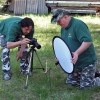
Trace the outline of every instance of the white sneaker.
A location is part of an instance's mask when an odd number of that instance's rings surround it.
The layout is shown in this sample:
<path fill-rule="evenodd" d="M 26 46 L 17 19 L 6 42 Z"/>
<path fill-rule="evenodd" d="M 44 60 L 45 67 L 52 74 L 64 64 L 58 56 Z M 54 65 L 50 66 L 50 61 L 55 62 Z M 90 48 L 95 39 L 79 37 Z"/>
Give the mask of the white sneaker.
<path fill-rule="evenodd" d="M 10 71 L 3 71 L 3 79 L 7 81 L 10 80 L 12 75 Z"/>

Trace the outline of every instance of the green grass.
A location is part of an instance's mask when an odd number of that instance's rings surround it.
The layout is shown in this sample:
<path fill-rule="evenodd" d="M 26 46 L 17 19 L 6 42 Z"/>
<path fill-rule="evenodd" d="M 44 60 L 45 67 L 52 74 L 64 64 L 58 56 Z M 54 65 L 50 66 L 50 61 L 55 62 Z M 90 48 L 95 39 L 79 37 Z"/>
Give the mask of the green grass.
<path fill-rule="evenodd" d="M 39 15 L 27 14 L 19 17 L 27 17 L 25 16 L 32 18 L 35 24 L 35 32 L 34 37 L 37 38 L 38 43 L 41 44 L 42 48 L 40 49 L 36 49 L 39 57 L 45 69 L 46 67 L 46 61 L 47 63 L 48 70 L 50 68 L 46 74 L 45 74 L 43 70 L 34 68 L 41 68 L 41 66 L 35 53 L 33 63 L 34 64 L 33 69 L 33 76 L 31 77 L 29 77 L 28 84 L 28 88 L 26 89 L 24 89 L 26 80 L 26 76 L 20 74 L 19 65 L 19 60 L 17 63 L 15 55 L 16 57 L 17 48 L 11 50 L 11 68 L 13 75 L 11 80 L 9 81 L 4 81 L 2 78 L 2 72 L 0 69 L 0 100 L 100 100 L 100 87 L 95 87 L 91 89 L 87 90 L 80 90 L 79 87 L 72 87 L 67 85 L 66 82 L 66 77 L 67 77 L 66 73 L 62 70 L 60 66 L 55 66 L 55 58 L 54 53 L 52 47 L 52 38 L 55 36 L 59 36 L 60 34 L 60 27 L 55 24 L 53 26 L 50 22 L 51 18 L 51 15 Z M 79 16 L 77 15 L 73 17 L 75 17 L 80 19 L 87 23 L 88 26 L 90 30 L 91 34 L 93 38 L 94 43 L 98 57 L 98 61 L 100 61 L 100 22 L 100 18 L 96 16 L 86 15 L 88 16 Z M 11 17 L 11 15 L 7 16 L 0 16 L 0 20 L 5 19 L 3 18 Z M 98 64 L 98 70 L 100 67 L 100 62 Z M 1 61 L 0 64 L 1 66 Z"/>

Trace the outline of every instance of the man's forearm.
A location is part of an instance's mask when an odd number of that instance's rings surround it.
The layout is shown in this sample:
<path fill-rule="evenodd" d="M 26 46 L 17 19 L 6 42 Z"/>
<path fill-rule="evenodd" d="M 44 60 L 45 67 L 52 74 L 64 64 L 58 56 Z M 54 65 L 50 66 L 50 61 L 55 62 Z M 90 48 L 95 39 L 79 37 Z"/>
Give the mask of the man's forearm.
<path fill-rule="evenodd" d="M 30 39 L 26 38 L 23 38 L 25 39 L 15 42 L 7 42 L 7 48 L 9 48 L 9 49 L 17 47 L 21 45 L 26 45 L 30 43 Z"/>
<path fill-rule="evenodd" d="M 75 52 L 79 55 L 87 49 L 92 43 L 93 42 L 83 42 L 82 44 Z"/>
<path fill-rule="evenodd" d="M 21 47 L 19 51 L 23 53 L 23 52 L 25 49 L 27 45 L 23 44 L 25 45 L 21 45 Z"/>
<path fill-rule="evenodd" d="M 18 42 L 7 42 L 7 48 L 9 48 L 9 49 L 17 47 L 21 45 L 21 41 L 16 41 Z"/>

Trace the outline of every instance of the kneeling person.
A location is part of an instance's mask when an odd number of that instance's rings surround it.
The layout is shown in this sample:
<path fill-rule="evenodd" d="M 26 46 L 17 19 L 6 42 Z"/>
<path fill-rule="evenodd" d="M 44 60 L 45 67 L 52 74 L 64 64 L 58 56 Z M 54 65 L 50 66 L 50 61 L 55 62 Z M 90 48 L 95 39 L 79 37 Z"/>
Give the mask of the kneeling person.
<path fill-rule="evenodd" d="M 82 21 L 73 17 L 70 16 L 70 12 L 69 12 L 64 9 L 59 8 L 54 10 L 53 11 L 53 15 L 51 21 L 53 23 L 57 23 L 57 25 L 61 26 L 61 37 L 65 42 L 68 46 L 71 51 L 73 56 L 72 60 L 72 64 L 73 62 L 75 68 L 74 69 L 73 73 L 67 75 L 67 79 L 66 82 L 68 85 L 75 86 L 80 86 L 81 89 L 89 89 L 91 87 L 96 86 L 100 86 L 100 77 L 95 77 L 97 62 L 97 57 L 93 43 L 91 35 L 87 25 Z"/>

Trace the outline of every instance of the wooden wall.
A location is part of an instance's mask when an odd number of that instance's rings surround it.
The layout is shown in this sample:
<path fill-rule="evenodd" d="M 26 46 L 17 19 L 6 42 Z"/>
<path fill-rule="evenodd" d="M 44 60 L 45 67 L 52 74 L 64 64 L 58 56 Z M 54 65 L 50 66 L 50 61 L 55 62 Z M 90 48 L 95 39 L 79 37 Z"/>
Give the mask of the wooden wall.
<path fill-rule="evenodd" d="M 40 14 L 45 13 L 47 14 L 48 13 L 48 9 L 45 4 L 45 0 L 14 0 L 14 6 L 13 11 L 14 9 L 14 14 L 19 14 L 17 15 L 28 13 Z"/>
<path fill-rule="evenodd" d="M 52 9 L 50 10 L 55 9 L 60 7 L 61 8 L 65 8 L 67 10 L 73 11 L 77 12 L 74 10 L 78 10 L 76 11 L 81 10 L 80 13 L 82 12 L 83 14 L 85 10 L 86 13 L 86 10 L 88 14 L 89 13 L 93 12 L 94 13 L 100 11 L 100 0 L 46 0 L 46 5 L 50 8 Z M 99 2 L 99 4 L 96 4 L 92 5 L 94 4 L 90 5 L 92 4 L 88 2 L 93 2 L 94 3 Z M 53 1 L 55 2 L 52 2 Z M 56 2 L 57 1 L 59 2 Z"/>
<path fill-rule="evenodd" d="M 45 2 L 45 0 L 12 0 L 11 6 L 9 7 L 10 11 L 14 11 L 14 14 L 20 14 L 18 15 L 22 14 L 29 13 L 41 14 L 46 13 L 47 14 L 48 13 L 48 9 L 49 9 L 46 5 Z M 99 11 L 95 9 L 99 8 L 100 10 L 100 7 L 90 7 L 82 6 L 84 7 L 76 6 L 63 6 L 63 8 L 69 9 L 73 9 L 76 10 L 74 9 L 79 10 L 94 10 Z M 47 1 L 75 1 L 73 2 L 77 1 L 81 1 L 80 2 L 82 1 L 83 2 L 98 2 L 96 1 L 100 2 L 100 0 L 46 0 Z M 58 6 L 52 6 L 50 9 L 50 10 L 60 7 Z"/>
<path fill-rule="evenodd" d="M 88 2 L 98 2 L 96 1 L 100 2 L 100 0 L 45 0 L 48 1 L 75 1 L 73 2 L 77 1 Z"/>

